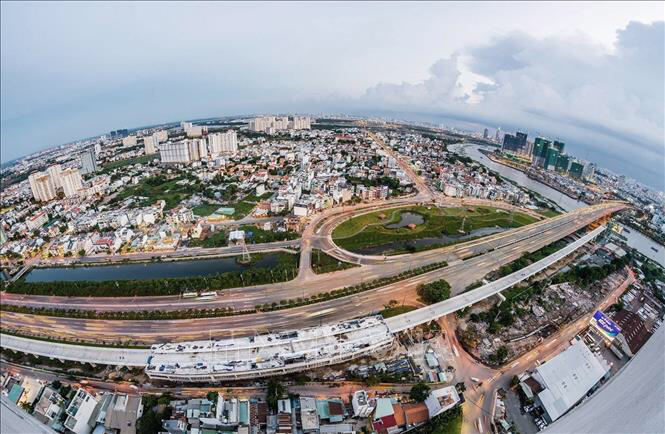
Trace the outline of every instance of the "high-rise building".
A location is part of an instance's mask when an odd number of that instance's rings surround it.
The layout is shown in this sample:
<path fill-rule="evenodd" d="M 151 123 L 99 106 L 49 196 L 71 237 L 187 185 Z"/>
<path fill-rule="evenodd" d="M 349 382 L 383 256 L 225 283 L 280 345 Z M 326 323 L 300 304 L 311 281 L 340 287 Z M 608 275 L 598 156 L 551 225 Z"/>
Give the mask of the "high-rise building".
<path fill-rule="evenodd" d="M 143 140 L 144 140 L 144 152 L 147 156 L 148 155 L 156 153 L 156 147 L 157 141 L 155 137 L 153 136 L 145 136 Z"/>
<path fill-rule="evenodd" d="M 588 162 L 584 167 L 582 175 L 585 178 L 590 178 L 594 176 L 596 167 L 594 163 Z"/>
<path fill-rule="evenodd" d="M 271 133 L 278 131 L 289 129 L 311 129 L 311 118 L 306 116 L 293 116 L 292 121 L 286 116 L 274 117 L 276 116 L 264 116 L 262 117 L 257 117 L 249 121 L 248 127 L 250 131 Z"/>
<path fill-rule="evenodd" d="M 29 181 L 33 196 L 36 200 L 44 202 L 48 201 L 56 197 L 55 187 L 48 173 L 44 172 L 39 172 L 29 175 Z"/>
<path fill-rule="evenodd" d="M 551 145 L 551 141 L 541 137 L 536 137 L 534 141 L 533 149 L 532 154 L 532 164 L 539 167 L 545 167 L 545 161 L 547 157 L 547 153 Z"/>
<path fill-rule="evenodd" d="M 555 168 L 557 172 L 563 173 L 567 173 L 569 169 L 571 161 L 571 157 L 566 154 L 559 154 L 559 155 L 556 162 Z"/>
<path fill-rule="evenodd" d="M 102 149 L 101 143 L 96 143 L 94 147 L 94 151 L 96 155 L 101 153 Z"/>
<path fill-rule="evenodd" d="M 210 153 L 212 158 L 215 158 L 221 155 L 233 155 L 238 151 L 237 142 L 237 135 L 236 131 L 231 129 L 223 133 L 215 133 L 208 136 L 208 142 Z"/>
<path fill-rule="evenodd" d="M 111 131 L 110 134 L 110 138 L 112 139 L 123 138 L 127 136 L 128 134 L 128 130 L 126 129 L 117 129 L 119 130 Z"/>
<path fill-rule="evenodd" d="M 501 128 L 499 127 L 498 126 L 495 132 L 495 139 L 498 143 L 500 139 Z"/>
<path fill-rule="evenodd" d="M 136 136 L 132 135 L 133 136 L 127 136 L 122 139 L 123 146 L 125 147 L 129 147 L 136 146 L 137 142 Z"/>
<path fill-rule="evenodd" d="M 527 148 L 527 134 L 518 131 L 515 135 L 508 134 L 504 135 L 502 150 L 504 152 L 522 153 L 526 152 Z"/>
<path fill-rule="evenodd" d="M 484 139 L 488 139 L 489 137 L 489 132 L 488 128 L 485 128 L 483 133 L 483 137 Z"/>
<path fill-rule="evenodd" d="M 157 140 L 157 144 L 165 142 L 168 140 L 168 132 L 165 130 L 160 130 L 153 133 L 153 137 Z"/>
<path fill-rule="evenodd" d="M 554 170 L 556 166 L 557 161 L 559 157 L 559 153 L 557 149 L 553 148 L 549 148 L 547 152 L 547 155 L 545 161 L 545 166 L 544 166 L 546 170 Z"/>
<path fill-rule="evenodd" d="M 558 150 L 559 153 L 564 153 L 565 143 L 557 140 L 554 140 L 553 145 L 554 148 Z"/>
<path fill-rule="evenodd" d="M 207 157 L 207 149 L 205 144 L 205 140 L 186 140 L 178 142 L 172 143 L 167 143 L 159 148 L 161 163 L 188 163 L 199 160 L 203 157 Z"/>
<path fill-rule="evenodd" d="M 81 174 L 87 174 L 96 172 L 98 169 L 96 161 L 96 157 L 94 149 L 89 149 L 81 155 Z"/>
<path fill-rule="evenodd" d="M 65 197 L 70 197 L 78 195 L 79 190 L 83 188 L 81 176 L 78 169 L 74 168 L 69 168 L 62 171 L 62 186 L 64 193 Z"/>
<path fill-rule="evenodd" d="M 580 162 L 576 160 L 572 161 L 570 167 L 569 171 L 569 175 L 573 178 L 577 179 L 581 179 L 583 175 L 584 167 L 584 165 Z"/>
<path fill-rule="evenodd" d="M 53 185 L 57 190 L 57 188 L 62 186 L 61 181 L 61 174 L 62 170 L 60 165 L 56 164 L 49 167 L 48 166 L 47 172 L 51 179 Z"/>

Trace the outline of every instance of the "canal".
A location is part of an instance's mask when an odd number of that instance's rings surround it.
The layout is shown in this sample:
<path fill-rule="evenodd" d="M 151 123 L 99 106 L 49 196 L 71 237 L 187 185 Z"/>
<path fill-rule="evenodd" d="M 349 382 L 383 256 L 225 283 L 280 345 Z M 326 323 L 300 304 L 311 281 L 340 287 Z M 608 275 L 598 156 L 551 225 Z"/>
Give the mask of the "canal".
<path fill-rule="evenodd" d="M 234 257 L 230 257 L 211 259 L 186 260 L 129 264 L 85 266 L 70 267 L 34 268 L 25 278 L 26 282 L 73 281 L 97 281 L 120 280 L 177 278 L 212 275 L 219 273 L 242 271 L 251 268 L 274 268 L 278 262 L 278 253 L 265 253 L 250 265 L 239 264 Z"/>

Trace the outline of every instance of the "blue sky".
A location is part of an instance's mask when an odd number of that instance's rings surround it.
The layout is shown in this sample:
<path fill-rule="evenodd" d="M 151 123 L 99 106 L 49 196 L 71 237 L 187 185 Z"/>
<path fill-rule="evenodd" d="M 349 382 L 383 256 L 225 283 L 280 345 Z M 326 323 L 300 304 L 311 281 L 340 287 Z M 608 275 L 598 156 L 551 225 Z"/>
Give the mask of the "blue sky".
<path fill-rule="evenodd" d="M 474 119 L 490 125 L 558 136 L 570 143 L 571 151 L 663 190 L 663 67 L 664 11 L 661 3 L 378 3 L 261 3 L 92 2 L 50 3 L 1 2 L 0 42 L 1 140 L 3 161 L 51 146 L 115 129 L 190 118 L 257 112 L 321 111 L 354 112 L 363 110 L 408 111 Z"/>

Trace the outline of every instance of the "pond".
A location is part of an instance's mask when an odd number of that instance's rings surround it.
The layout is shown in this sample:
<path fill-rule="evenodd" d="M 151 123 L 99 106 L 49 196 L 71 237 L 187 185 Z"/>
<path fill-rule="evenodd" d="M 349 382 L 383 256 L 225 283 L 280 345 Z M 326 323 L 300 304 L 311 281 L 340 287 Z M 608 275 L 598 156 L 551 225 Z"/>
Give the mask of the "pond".
<path fill-rule="evenodd" d="M 375 246 L 366 247 L 350 250 L 356 253 L 367 255 L 379 255 L 386 254 L 403 253 L 413 248 L 420 249 L 424 247 L 432 246 L 432 248 L 458 243 L 473 238 L 499 233 L 509 229 L 510 228 L 492 227 L 486 227 L 474 230 L 466 234 L 460 235 L 443 235 L 436 237 L 430 237 L 412 240 L 401 240 Z"/>
<path fill-rule="evenodd" d="M 420 225 L 424 223 L 424 217 L 419 214 L 411 212 L 402 212 L 400 216 L 400 222 L 384 225 L 385 228 L 390 229 L 395 229 L 405 227 L 411 224 Z"/>
<path fill-rule="evenodd" d="M 172 278 L 212 275 L 219 273 L 241 271 L 251 268 L 274 268 L 278 262 L 278 255 L 274 254 L 263 254 L 260 258 L 250 265 L 237 264 L 235 257 L 229 257 L 212 259 L 184 260 L 165 262 L 157 262 L 130 264 L 84 266 L 76 267 L 35 268 L 24 278 L 28 282 L 70 281 L 95 281 Z"/>

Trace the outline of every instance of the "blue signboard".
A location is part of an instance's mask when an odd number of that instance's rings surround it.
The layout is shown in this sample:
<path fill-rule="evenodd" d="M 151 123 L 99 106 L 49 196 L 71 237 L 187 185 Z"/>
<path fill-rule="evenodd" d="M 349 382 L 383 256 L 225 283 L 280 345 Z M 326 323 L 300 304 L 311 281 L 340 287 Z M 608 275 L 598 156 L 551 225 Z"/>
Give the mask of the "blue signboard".
<path fill-rule="evenodd" d="M 615 323 L 601 311 L 596 311 L 591 322 L 607 337 L 611 339 L 615 338 L 622 331 L 616 323 Z"/>

